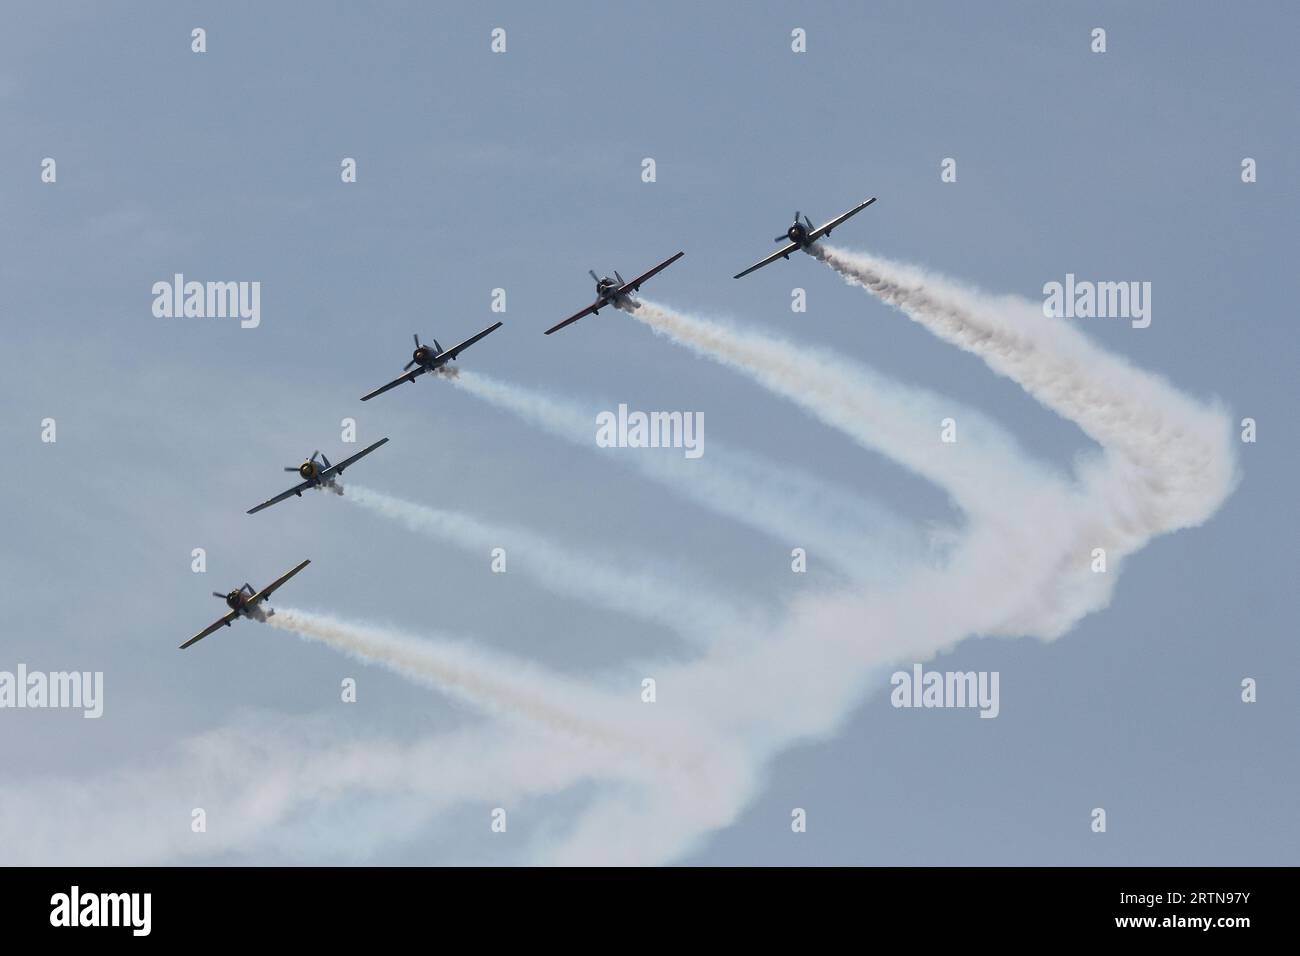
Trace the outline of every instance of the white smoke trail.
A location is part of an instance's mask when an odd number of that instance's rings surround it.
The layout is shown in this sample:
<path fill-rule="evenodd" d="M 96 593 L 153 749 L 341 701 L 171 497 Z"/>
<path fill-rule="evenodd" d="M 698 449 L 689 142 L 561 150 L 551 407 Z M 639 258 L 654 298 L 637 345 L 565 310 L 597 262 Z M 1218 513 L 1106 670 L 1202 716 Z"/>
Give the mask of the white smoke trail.
<path fill-rule="evenodd" d="M 805 472 L 726 446 L 711 437 L 707 455 L 691 461 L 674 451 L 639 449 L 630 454 L 610 454 L 612 458 L 712 511 L 821 557 L 857 581 L 893 577 L 925 555 L 914 531 L 880 505 Z M 515 415 L 557 437 L 581 447 L 602 451 L 594 442 L 597 409 L 582 407 L 544 392 L 494 380 L 479 373 L 464 372 L 455 382 L 465 391 Z"/>
<path fill-rule="evenodd" d="M 0 780 L 0 865 L 146 865 L 276 848 L 294 862 L 337 858 L 363 863 L 379 848 L 401 842 L 443 812 L 468 802 L 515 808 L 586 782 L 653 791 L 676 801 L 677 812 L 706 829 L 714 790 L 727 793 L 748 792 L 747 768 L 705 728 L 663 714 L 651 715 L 635 694 L 602 693 L 529 664 L 448 641 L 421 641 L 394 631 L 282 607 L 265 622 L 450 694 L 509 723 L 461 728 L 408 741 L 379 738 L 348 739 L 351 727 L 315 719 L 306 721 L 254 715 L 234 725 L 183 740 L 179 749 L 153 765 L 127 767 L 98 774 Z M 349 840 L 320 843 L 318 818 L 336 811 L 346 813 Z M 187 826 L 191 809 L 201 805 L 218 824 L 198 839 Z"/>
<path fill-rule="evenodd" d="M 19 777 L 15 771 L 0 782 L 0 866 L 123 866 L 168 864 L 180 860 L 229 861 L 230 854 L 253 853 L 264 863 L 268 852 L 280 852 L 289 862 L 370 862 L 378 851 L 429 833 L 429 826 L 455 807 L 473 805 L 527 810 L 529 804 L 592 781 L 646 781 L 643 758 L 593 747 L 540 728 L 479 723 L 404 740 L 355 734 L 351 721 L 252 713 L 222 727 L 186 738 L 146 762 L 95 773 Z M 188 824 L 194 807 L 206 810 L 210 829 L 196 836 Z M 346 839 L 321 840 L 320 834 L 340 817 L 347 821 Z M 668 776 L 655 766 L 655 780 Z M 455 844 L 454 831 L 443 838 Z"/>
<path fill-rule="evenodd" d="M 154 762 L 95 774 L 18 778 L 12 774 L 0 784 L 0 866 L 124 866 L 162 864 L 185 859 L 221 859 L 227 854 L 278 847 L 294 862 L 333 856 L 362 863 L 380 847 L 399 843 L 434 816 L 460 803 L 493 801 L 488 806 L 561 792 L 600 767 L 583 749 L 546 732 L 504 735 L 494 726 L 459 729 L 406 742 L 368 737 L 349 739 L 351 728 L 346 724 L 253 714 L 225 727 L 185 739 Z M 318 829 L 295 836 L 291 827 L 348 799 L 374 801 L 380 809 L 400 799 L 402 812 L 371 814 L 363 823 L 350 813 L 347 840 L 321 841 Z M 199 836 L 188 825 L 192 808 L 203 807 L 213 825 Z"/>
<path fill-rule="evenodd" d="M 343 621 L 334 617 L 292 609 L 278 609 L 266 623 L 328 646 L 464 700 L 478 708 L 530 728 L 550 731 L 583 747 L 568 753 L 570 784 L 589 778 L 654 794 L 658 804 L 671 806 L 684 835 L 697 836 L 731 817 L 750 798 L 757 780 L 756 770 L 745 751 L 685 707 L 656 712 L 640 701 L 638 683 L 628 680 L 629 692 L 611 692 L 546 671 L 528 662 L 482 651 L 447 639 L 433 641 L 416 639 L 389 628 Z M 544 778 L 553 789 L 559 778 L 553 773 Z M 527 779 L 516 781 L 516 786 L 528 790 Z"/>
<path fill-rule="evenodd" d="M 1221 407 L 1205 407 L 1184 396 L 1159 377 L 1099 348 L 1072 325 L 1044 316 L 1040 306 L 1016 296 L 993 297 L 890 260 L 818 246 L 814 254 L 851 283 L 868 290 L 944 340 L 982 358 L 990 368 L 1017 383 L 1040 402 L 1070 420 L 1111 453 L 1121 455 L 1145 471 L 1162 474 L 1171 485 L 1157 490 L 1168 503 L 1168 511 L 1154 516 L 1161 526 L 1184 527 L 1203 521 L 1230 492 L 1235 478 L 1235 459 L 1227 439 L 1230 426 Z"/>
<path fill-rule="evenodd" d="M 1008 633 L 1034 632 L 1053 637 L 1081 614 L 1107 604 L 1115 577 L 1091 575 L 1072 557 L 1080 539 L 1079 517 L 1087 497 L 1062 477 L 1030 461 L 1011 436 L 984 416 L 925 390 L 905 386 L 823 350 L 802 348 L 760 331 L 683 313 L 644 299 L 626 311 L 658 333 L 745 374 L 862 444 L 898 461 L 948 492 L 974 525 L 994 527 L 1006 546 L 1007 560 L 1030 554 L 1061 572 L 1042 585 L 1061 593 L 1048 605 L 1068 608 L 1048 620 L 1038 611 L 1027 620 L 1007 622 Z M 953 418 L 962 428 L 958 442 L 940 442 L 939 425 L 944 418 Z M 1025 603 L 1042 603 L 1030 593 Z"/>
<path fill-rule="evenodd" d="M 1065 492 L 1064 482 L 1041 466 L 1033 464 L 1005 430 L 977 412 L 928 391 L 901 385 L 825 350 L 798 346 L 760 331 L 683 313 L 644 299 L 625 311 L 657 332 L 701 354 L 745 374 L 763 386 L 797 404 L 824 423 L 839 430 L 867 448 L 882 453 L 947 491 L 971 518 L 998 520 L 1030 495 Z M 941 422 L 948 417 L 961 422 L 961 440 L 949 443 L 940 441 Z"/>
<path fill-rule="evenodd" d="M 649 773 L 684 768 L 694 771 L 706 754 L 713 760 L 720 749 L 709 730 L 682 716 L 650 715 L 639 698 L 640 682 L 623 677 L 627 690 L 602 690 L 591 682 L 565 677 L 524 659 L 491 652 L 450 638 L 419 639 L 389 627 L 347 621 L 333 616 L 287 608 L 278 610 L 265 621 L 273 627 L 292 632 L 446 693 L 493 715 L 550 731 L 640 761 Z"/>
<path fill-rule="evenodd" d="M 607 745 L 613 740 L 605 724 L 583 715 L 584 704 L 592 714 L 608 708 L 605 697 L 582 684 L 545 671 L 530 662 L 496 655 L 462 642 L 445 639 L 434 641 L 417 639 L 394 630 L 346 621 L 332 616 L 280 607 L 265 623 L 324 644 L 366 662 L 377 663 L 402 676 L 428 685 L 495 715 L 547 727 L 564 735 Z"/>
<path fill-rule="evenodd" d="M 707 654 L 702 660 L 656 670 L 660 686 L 671 689 L 676 706 L 691 713 L 697 725 L 715 728 L 750 768 L 749 779 L 756 779 L 778 754 L 792 745 L 831 736 L 870 691 L 889 692 L 888 675 L 895 665 L 928 659 L 1005 620 L 1044 586 L 1053 569 L 1037 560 L 1062 545 L 1060 541 L 1045 541 L 1038 547 L 1016 547 L 999 529 L 983 523 L 974 527 L 945 569 L 919 569 L 899 587 L 863 594 L 818 595 L 795 601 L 785 619 L 747 647 L 730 654 Z M 707 808 L 686 814 L 671 792 L 616 789 L 603 793 L 559 843 L 538 849 L 551 861 L 575 865 L 616 864 L 643 865 L 675 861 L 698 847 L 708 833 L 736 822 L 753 797 L 753 788 L 715 788 Z"/>
<path fill-rule="evenodd" d="M 495 546 L 506 549 L 509 571 L 520 571 L 556 593 L 590 604 L 666 626 L 696 641 L 715 641 L 741 633 L 753 624 L 744 613 L 724 600 L 677 584 L 661 573 L 620 569 L 613 557 L 563 547 L 525 529 L 490 524 L 465 514 L 427 507 L 363 487 L 349 484 L 346 498 L 372 512 L 402 523 L 412 531 L 435 536 L 487 557 Z"/>
<path fill-rule="evenodd" d="M 1214 511 L 1231 490 L 1235 472 L 1226 419 L 1216 410 L 1200 408 L 1157 378 L 1136 371 L 1075 336 L 1058 333 L 1022 340 L 993 324 L 997 310 L 985 310 L 986 325 L 976 325 L 951 298 L 938 307 L 928 289 L 875 278 L 876 288 L 888 291 L 920 321 L 934 324 L 974 352 L 987 345 L 989 361 L 1104 444 L 1105 459 L 1084 464 L 1085 494 L 1056 502 L 1036 494 L 999 517 L 989 509 L 981 513 L 945 570 L 920 569 L 895 590 L 873 595 L 818 596 L 798 601 L 775 634 L 737 657 L 710 656 L 664 676 L 702 719 L 749 743 L 750 758 L 759 767 L 791 742 L 832 732 L 861 696 L 864 681 L 891 662 L 928 660 L 973 633 L 1007 632 L 1059 636 L 1084 614 L 1106 605 L 1116 573 L 1087 574 L 1088 549 L 1101 541 L 1127 553 L 1156 533 L 1196 524 Z M 612 841 L 620 862 L 654 862 L 665 846 L 680 855 L 697 839 L 688 825 L 652 801 L 630 802 L 613 794 L 584 818 L 556 854 L 569 863 L 606 859 Z M 649 305 L 632 313 L 698 351 L 745 370 L 784 395 L 809 382 L 814 368 L 776 356 L 765 338 Z M 806 402 L 831 421 L 853 407 L 842 395 L 813 392 Z M 618 833 L 654 831 L 658 847 L 617 841 Z M 858 401 L 877 399 L 879 393 L 854 383 Z M 729 823 L 744 806 L 740 798 L 723 817 Z M 780 699 L 788 705 L 776 713 L 770 702 Z"/>
<path fill-rule="evenodd" d="M 1045 406 L 1072 421 L 1103 447 L 1104 459 L 1085 463 L 1081 468 L 1095 517 L 1083 523 L 1082 539 L 1118 559 L 1137 550 L 1156 535 L 1201 524 L 1221 506 L 1236 485 L 1237 471 L 1229 418 L 1219 405 L 1204 406 L 1181 394 L 1161 378 L 1103 350 L 1066 322 L 1044 316 L 1041 307 L 1019 297 L 992 297 L 912 267 L 862 254 L 816 245 L 813 253 L 853 285 L 859 286 L 893 306 L 938 337 L 980 357 L 994 371 L 1013 380 Z M 1067 608 L 1049 631 L 1068 626 L 1077 611 Z M 1009 629 L 1033 627 L 1031 614 Z M 1049 599 L 1038 613 L 1053 613 Z"/>
<path fill-rule="evenodd" d="M 671 701 L 647 708 L 634 693 L 610 694 L 521 661 L 446 640 L 416 640 L 393 630 L 288 608 L 278 609 L 268 622 L 452 695 L 523 728 L 536 727 L 584 745 L 567 754 L 565 776 L 554 770 L 544 778 L 548 788 L 589 779 L 601 783 L 605 795 L 567 840 L 540 849 L 554 862 L 660 863 L 690 851 L 704 834 L 732 822 L 752 798 L 763 764 L 790 741 L 830 731 L 861 693 L 864 671 L 909 650 L 958 640 L 973 621 L 972 608 L 998 614 L 996 587 L 1003 570 L 984 556 L 971 562 L 984 576 L 963 589 L 954 589 L 940 572 L 899 596 L 891 592 L 860 600 L 817 599 L 796 607 L 796 619 L 772 633 L 757 634 L 747 651 L 711 651 L 701 663 L 657 666 L 659 686 L 671 690 Z M 878 637 L 856 630 L 864 620 L 882 631 Z M 1034 587 L 1012 567 L 1016 587 Z M 528 779 L 519 779 L 515 786 L 531 793 Z M 943 600 L 935 601 L 934 585 L 944 589 Z"/>

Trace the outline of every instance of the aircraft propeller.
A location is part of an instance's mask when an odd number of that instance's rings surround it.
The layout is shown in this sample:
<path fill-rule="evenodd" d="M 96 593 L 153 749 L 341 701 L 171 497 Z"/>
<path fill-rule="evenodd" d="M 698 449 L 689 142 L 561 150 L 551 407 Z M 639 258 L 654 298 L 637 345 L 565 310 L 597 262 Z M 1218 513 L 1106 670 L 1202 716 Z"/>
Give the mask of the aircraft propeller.
<path fill-rule="evenodd" d="M 417 351 L 422 347 L 417 333 L 413 333 L 413 338 Z M 413 357 L 404 367 L 403 371 L 409 370 L 413 365 L 417 364 L 417 360 Z"/>

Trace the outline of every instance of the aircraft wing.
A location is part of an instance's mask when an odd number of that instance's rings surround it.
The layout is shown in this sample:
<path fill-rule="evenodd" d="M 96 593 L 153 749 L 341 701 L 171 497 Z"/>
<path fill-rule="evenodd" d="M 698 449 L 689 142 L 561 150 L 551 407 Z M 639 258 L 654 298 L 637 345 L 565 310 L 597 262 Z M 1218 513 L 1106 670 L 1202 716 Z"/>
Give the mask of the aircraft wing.
<path fill-rule="evenodd" d="M 310 559 L 307 559 L 260 591 L 248 600 L 248 605 L 254 605 L 267 598 L 276 590 L 299 572 L 310 563 Z"/>
<path fill-rule="evenodd" d="M 451 359 L 455 359 L 459 353 L 502 326 L 504 322 L 498 321 L 493 325 L 483 330 L 461 343 L 451 348 L 439 353 L 438 358 L 445 357 Z"/>
<path fill-rule="evenodd" d="M 596 302 L 545 331 L 545 334 L 549 335 L 570 324 L 586 316 L 597 312 L 600 307 L 605 304 L 605 300 L 597 300 Z"/>
<path fill-rule="evenodd" d="M 416 377 L 424 373 L 428 370 L 426 366 L 422 365 L 405 373 L 400 377 L 362 396 L 360 401 L 366 401 L 395 387 L 405 382 L 413 382 Z"/>
<path fill-rule="evenodd" d="M 312 487 L 313 482 L 305 481 L 292 488 L 262 503 L 245 512 L 250 515 L 258 512 L 291 496 L 297 495 L 302 491 Z"/>
<path fill-rule="evenodd" d="M 232 610 L 221 618 L 179 646 L 179 649 L 185 649 L 224 626 L 228 624 L 236 618 L 239 612 Z"/>
<path fill-rule="evenodd" d="M 809 241 L 813 241 L 825 235 L 829 237 L 832 229 L 836 227 L 860 211 L 876 201 L 876 197 L 872 197 L 840 216 L 828 222 L 814 230 L 809 234 Z"/>
<path fill-rule="evenodd" d="M 800 248 L 799 244 L 791 242 L 774 253 L 742 271 L 733 277 L 738 279 L 763 267 L 773 262 L 779 258 L 788 258 L 790 253 L 796 251 Z"/>
<path fill-rule="evenodd" d="M 682 257 L 685 253 L 680 251 L 645 273 L 627 282 L 618 289 L 618 294 L 624 294 L 637 291 L 643 283 Z"/>
<path fill-rule="evenodd" d="M 326 479 L 336 474 L 341 474 L 344 469 L 387 442 L 389 438 L 385 437 L 376 442 L 354 455 L 323 470 L 320 477 Z M 273 499 L 269 504 L 280 499 Z"/>

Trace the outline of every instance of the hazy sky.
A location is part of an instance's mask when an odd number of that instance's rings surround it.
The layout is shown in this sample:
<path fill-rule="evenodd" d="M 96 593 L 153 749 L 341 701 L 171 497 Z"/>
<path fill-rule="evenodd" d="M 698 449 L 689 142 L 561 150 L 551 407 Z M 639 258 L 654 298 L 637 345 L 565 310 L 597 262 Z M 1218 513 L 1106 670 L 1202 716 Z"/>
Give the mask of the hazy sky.
<path fill-rule="evenodd" d="M 630 459 L 652 451 L 595 449 L 576 446 L 431 376 L 360 405 L 358 395 L 391 379 L 410 355 L 412 333 L 450 345 L 500 318 L 506 326 L 462 356 L 463 368 L 591 408 L 702 411 L 707 464 L 755 456 L 817 477 L 879 520 L 875 587 L 902 561 L 892 529 L 913 528 L 916 546 L 964 522 L 946 493 L 730 370 L 700 359 L 612 309 L 545 338 L 542 331 L 592 299 L 588 269 L 631 276 L 682 248 L 687 255 L 645 288 L 654 300 L 824 349 L 996 419 L 1031 460 L 1065 474 L 1091 440 L 1008 382 L 802 255 L 735 282 L 799 209 L 819 223 L 873 194 L 880 200 L 835 233 L 835 244 L 917 264 L 992 292 L 1041 299 L 1043 283 L 1078 277 L 1152 283 L 1152 325 L 1078 320 L 1103 347 L 1258 426 L 1258 442 L 1238 447 L 1242 484 L 1206 526 L 1159 538 L 1125 564 L 1112 603 L 1054 642 L 971 637 L 928 667 L 1000 672 L 1001 714 L 891 708 L 887 671 L 863 675 L 856 708 L 825 738 L 799 743 L 764 766 L 736 821 L 701 834 L 675 861 L 711 864 L 1295 864 L 1297 741 L 1294 230 L 1297 219 L 1296 8 L 1287 3 L 1054 5 L 945 3 L 700 5 L 670 1 L 653 7 L 387 4 L 9 4 L 0 31 L 1 425 L 9 494 L 0 499 L 0 669 L 103 671 L 105 712 L 0 709 L 0 862 L 544 862 L 610 792 L 599 776 L 515 790 L 514 733 L 463 702 L 285 633 L 242 621 L 182 653 L 175 646 L 225 610 L 208 592 L 265 583 L 306 556 L 314 563 L 282 592 L 282 603 L 524 660 L 637 701 L 641 676 L 693 655 L 687 609 L 662 590 L 659 620 L 548 586 L 546 573 L 491 573 L 489 555 L 430 539 L 338 499 L 309 495 L 246 517 L 313 448 L 341 459 L 340 420 L 355 417 L 359 442 L 392 439 L 344 480 L 538 536 L 604 566 L 640 569 L 768 621 L 792 600 L 845 586 L 829 557 L 791 574 L 789 542 L 649 479 Z M 261 323 L 153 316 L 151 286 L 172 277 L 261 282 Z M 320 779 L 373 772 L 386 783 L 230 799 L 251 778 L 289 767 Z M 356 769 L 371 748 L 395 757 L 396 770 Z M 190 834 L 193 806 L 210 808 L 209 833 Z M 357 703 L 339 702 L 342 678 L 358 679 Z M 507 834 L 488 827 L 495 806 L 510 812 Z M 1258 703 L 1240 702 L 1244 677 L 1258 680 Z M 357 183 L 340 182 L 342 158 L 357 159 Z M 1090 832 L 1092 808 L 1107 809 L 1107 833 Z M 793 807 L 808 811 L 807 833 L 790 832 Z M 191 52 L 192 28 L 207 29 L 207 53 Z M 1258 182 L 1241 182 L 1242 158 L 1257 161 Z M 41 182 L 43 158 L 57 160 L 57 183 Z M 190 571 L 195 547 L 207 549 L 207 573 Z M 1093 28 L 1107 30 L 1107 52 L 1090 51 Z M 806 30 L 807 53 L 791 52 L 793 29 Z M 791 311 L 793 288 L 806 289 L 807 312 Z M 44 418 L 57 421 L 57 442 L 40 441 Z"/>

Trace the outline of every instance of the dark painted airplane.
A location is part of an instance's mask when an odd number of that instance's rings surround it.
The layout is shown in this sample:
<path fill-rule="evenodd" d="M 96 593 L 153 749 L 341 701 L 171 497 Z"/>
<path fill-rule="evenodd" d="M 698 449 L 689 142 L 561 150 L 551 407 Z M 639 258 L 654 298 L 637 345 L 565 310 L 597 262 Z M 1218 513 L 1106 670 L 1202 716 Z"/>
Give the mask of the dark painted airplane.
<path fill-rule="evenodd" d="M 264 611 L 259 605 L 276 590 L 310 563 L 310 559 L 304 561 L 259 592 L 255 592 L 250 584 L 246 583 L 240 588 L 223 595 L 213 591 L 213 596 L 224 600 L 230 610 L 227 614 L 181 645 L 179 649 L 185 649 L 224 626 L 230 626 L 233 621 L 241 615 L 256 620 L 263 621 L 274 612 L 269 607 Z"/>
<path fill-rule="evenodd" d="M 642 284 L 683 256 L 684 252 L 680 251 L 646 272 L 630 281 L 624 281 L 616 270 L 614 278 L 607 277 L 597 277 L 594 271 L 588 271 L 596 285 L 597 298 L 594 303 L 547 330 L 544 334 L 548 335 L 590 314 L 598 314 L 600 309 L 610 305 L 618 307 L 628 307 L 634 302 L 630 295 L 638 290 Z"/>
<path fill-rule="evenodd" d="M 415 348 L 411 360 L 404 368 L 404 375 L 362 396 L 360 401 L 366 401 L 405 382 L 414 382 L 416 377 L 427 372 L 436 371 L 445 365 L 448 361 L 455 360 L 461 352 L 500 327 L 503 323 L 499 321 L 461 343 L 449 349 L 443 350 L 435 338 L 432 347 L 420 343 L 418 334 L 414 335 Z"/>
<path fill-rule="evenodd" d="M 775 242 L 787 244 L 776 252 L 737 274 L 734 278 L 738 279 L 781 258 L 789 259 L 790 253 L 800 250 L 807 251 L 814 242 L 824 236 L 830 237 L 832 230 L 860 211 L 876 201 L 876 197 L 872 197 L 840 216 L 815 229 L 810 219 L 805 215 L 800 223 L 800 212 L 796 211 L 793 223 L 784 234 L 775 238 Z"/>
<path fill-rule="evenodd" d="M 312 457 L 298 466 L 285 466 L 284 471 L 298 473 L 304 480 L 294 487 L 250 509 L 247 514 L 253 514 L 294 495 L 301 497 L 303 491 L 313 488 L 332 491 L 342 495 L 342 488 L 336 477 L 343 474 L 346 468 L 388 441 L 385 437 L 345 460 L 333 465 L 318 451 L 314 451 Z M 318 455 L 322 461 L 317 462 Z"/>

